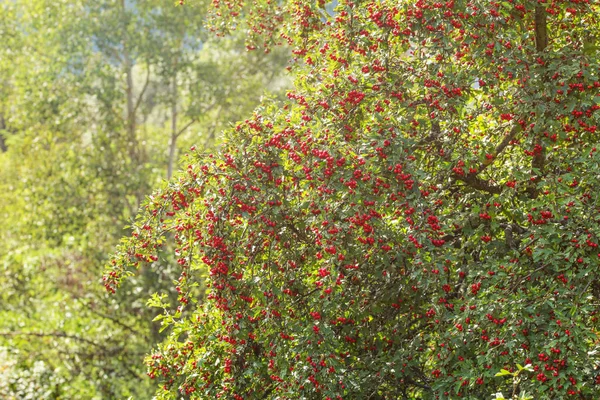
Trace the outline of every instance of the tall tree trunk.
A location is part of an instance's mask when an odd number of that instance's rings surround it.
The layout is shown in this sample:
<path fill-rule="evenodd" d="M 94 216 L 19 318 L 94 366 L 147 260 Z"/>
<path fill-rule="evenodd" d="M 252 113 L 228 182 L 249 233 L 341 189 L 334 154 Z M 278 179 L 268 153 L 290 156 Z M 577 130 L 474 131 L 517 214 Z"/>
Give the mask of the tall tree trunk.
<path fill-rule="evenodd" d="M 172 87 L 172 91 L 171 118 L 171 134 L 169 146 L 168 168 L 167 173 L 167 179 L 171 179 L 173 172 L 173 168 L 175 160 L 176 154 L 176 144 L 179 133 L 177 130 L 177 116 L 178 118 L 177 109 L 177 80 L 176 75 L 173 79 Z"/>
<path fill-rule="evenodd" d="M 127 33 L 125 33 L 122 40 L 123 48 L 123 58 L 124 64 L 123 66 L 126 77 L 126 118 L 127 144 L 129 151 L 130 158 L 134 163 L 138 163 L 138 147 L 136 131 L 136 107 L 134 97 L 133 64 L 128 46 Z M 123 16 L 124 28 L 127 32 L 127 18 L 126 14 L 125 0 L 120 0 Z"/>
<path fill-rule="evenodd" d="M 547 13 L 543 5 L 538 5 L 535 9 L 535 29 L 536 45 L 536 49 L 539 53 L 543 52 L 546 48 L 548 44 L 547 21 Z"/>
<path fill-rule="evenodd" d="M 540 130 L 535 136 L 535 147 L 539 149 L 532 159 L 531 171 L 531 175 L 536 177 L 529 184 L 527 190 L 530 198 L 535 198 L 539 195 L 537 185 L 541 180 L 545 164 L 546 150 L 543 141 L 543 136 Z M 547 50 L 548 42 L 547 19 L 547 13 L 544 6 L 538 5 L 535 9 L 535 31 L 536 49 L 539 57 L 545 62 L 544 52 Z M 548 79 L 545 66 L 542 78 L 544 85 L 546 84 Z M 544 112 L 544 115 L 538 115 L 537 117 L 544 121 L 548 119 Z"/>
<path fill-rule="evenodd" d="M 6 130 L 6 126 L 4 116 L 3 114 L 0 114 L 0 152 L 4 152 L 8 149 L 7 148 L 4 135 L 4 131 Z"/>
<path fill-rule="evenodd" d="M 126 50 L 125 55 L 125 63 L 126 85 L 127 107 L 127 130 L 129 138 L 134 142 L 136 141 L 135 130 L 136 132 L 136 120 L 133 95 L 134 88 L 132 72 L 133 67 L 128 53 Z"/>

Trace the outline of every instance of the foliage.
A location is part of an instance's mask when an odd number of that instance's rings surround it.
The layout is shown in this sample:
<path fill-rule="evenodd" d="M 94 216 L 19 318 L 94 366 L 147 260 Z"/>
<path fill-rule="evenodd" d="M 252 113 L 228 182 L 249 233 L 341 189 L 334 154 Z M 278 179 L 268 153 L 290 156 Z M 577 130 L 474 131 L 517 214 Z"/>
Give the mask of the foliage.
<path fill-rule="evenodd" d="M 124 240 L 103 279 L 111 293 L 137 268 L 161 261 L 165 239 L 174 237 L 181 274 L 177 282 L 179 306 L 173 309 L 156 295 L 149 304 L 163 308 L 162 324 L 171 334 L 147 360 L 150 376 L 161 381 L 158 398 L 170 398 L 295 399 L 489 398 L 499 393 L 532 393 L 536 399 L 598 398 L 599 230 L 598 226 L 600 70 L 598 3 L 584 0 L 436 1 L 342 1 L 330 12 L 323 2 L 213 2 L 213 29 L 223 32 L 237 25 L 250 29 L 248 47 L 268 46 L 286 38 L 298 56 L 296 86 L 284 108 L 266 104 L 228 134 L 217 157 L 193 149 L 182 172 L 148 199 L 133 228 L 132 236 Z M 517 363 L 534 369 L 513 388 L 513 382 L 494 375 L 502 370 L 512 373 Z M 207 276 L 207 303 L 199 302 L 196 294 Z"/>
<path fill-rule="evenodd" d="M 276 54 L 247 56 L 240 33 L 223 39 L 221 47 L 209 40 L 201 22 L 207 17 L 199 5 L 192 16 L 174 4 L 156 1 L 18 0 L 0 3 L 0 222 L 0 399 L 94 399 L 149 398 L 153 390 L 151 381 L 144 373 L 143 357 L 148 348 L 164 338 L 152 320 L 157 312 L 144 306 L 151 294 L 160 290 L 169 296 L 165 301 L 175 302 L 177 294 L 171 283 L 178 275 L 174 257 L 166 257 L 151 268 L 145 268 L 115 297 L 110 298 L 100 284 L 101 269 L 121 236 L 131 232 L 127 226 L 148 189 L 159 185 L 169 163 L 177 163 L 178 145 L 194 139 L 210 148 L 217 144 L 216 130 L 235 121 L 240 113 L 250 113 L 274 80 L 285 81 L 280 74 L 283 62 Z M 176 127 L 181 139 L 170 148 L 168 115 L 173 109 L 171 95 L 173 73 L 178 75 L 176 112 L 183 116 Z M 176 52 L 185 62 L 185 68 L 165 65 L 171 43 L 184 38 L 189 41 Z M 241 75 L 245 82 L 232 82 L 228 73 Z M 207 112 L 208 105 L 222 112 Z M 235 97 L 236 107 L 228 107 Z"/>
<path fill-rule="evenodd" d="M 517 369 L 513 372 L 503 369 L 495 375 L 495 377 L 510 376 L 512 377 L 513 391 L 512 398 L 516 398 L 520 400 L 533 400 L 533 397 L 529 396 L 526 392 L 521 392 L 517 394 L 518 389 L 523 376 L 525 374 L 528 372 L 535 372 L 530 363 L 524 366 L 517 364 Z M 505 399 L 502 393 L 499 392 L 494 395 L 494 399 Z"/>

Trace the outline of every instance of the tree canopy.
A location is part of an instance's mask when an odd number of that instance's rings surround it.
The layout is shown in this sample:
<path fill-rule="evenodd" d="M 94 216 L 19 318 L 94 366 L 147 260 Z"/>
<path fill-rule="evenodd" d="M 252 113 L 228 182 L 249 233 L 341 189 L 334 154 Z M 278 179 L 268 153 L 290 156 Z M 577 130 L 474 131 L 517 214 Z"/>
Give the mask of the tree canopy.
<path fill-rule="evenodd" d="M 159 290 L 175 300 L 178 296 L 171 282 L 179 275 L 174 258 L 163 258 L 163 265 L 146 268 L 115 296 L 109 297 L 101 283 L 102 270 L 121 236 L 131 234 L 128 225 L 146 194 L 178 165 L 180 152 L 193 142 L 206 149 L 217 147 L 219 131 L 253 110 L 266 92 L 276 102 L 288 80 L 282 77 L 286 61 L 281 49 L 268 54 L 246 51 L 243 32 L 233 32 L 217 42 L 203 25 L 207 18 L 206 5 L 198 2 L 185 8 L 160 0 L 0 0 L 0 398 L 5 400 L 40 399 L 148 399 L 154 391 L 154 385 L 144 372 L 143 358 L 148 349 L 165 337 L 151 321 L 156 312 L 144 306 L 149 296 Z"/>
<path fill-rule="evenodd" d="M 536 399 L 595 398 L 600 394 L 598 316 L 600 302 L 599 205 L 600 14 L 599 2 L 582 0 L 339 1 L 334 7 L 318 1 L 275 2 L 258 0 L 251 2 L 212 2 L 213 30 L 248 29 L 248 49 L 269 49 L 281 40 L 294 47 L 296 82 L 283 107 L 265 104 L 227 133 L 217 155 L 191 148 L 183 169 L 166 186 L 149 197 L 106 272 L 104 285 L 111 293 L 140 267 L 174 254 L 180 269 L 176 307 L 157 293 L 148 304 L 163 310 L 157 318 L 170 335 L 146 360 L 149 376 L 160 381 L 157 398 L 240 399 L 441 399 L 526 398 L 532 394 Z M 176 249 L 163 248 L 172 239 Z"/>

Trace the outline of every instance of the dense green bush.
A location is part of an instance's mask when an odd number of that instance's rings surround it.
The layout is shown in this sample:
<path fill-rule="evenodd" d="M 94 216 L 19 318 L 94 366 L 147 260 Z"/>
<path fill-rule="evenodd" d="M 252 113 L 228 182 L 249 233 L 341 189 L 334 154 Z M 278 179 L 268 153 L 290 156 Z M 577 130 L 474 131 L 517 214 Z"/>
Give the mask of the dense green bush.
<path fill-rule="evenodd" d="M 219 155 L 206 156 L 192 149 L 187 166 L 169 185 L 149 198 L 134 227 L 133 236 L 124 241 L 105 276 L 106 287 L 111 292 L 141 264 L 156 262 L 167 237 L 175 237 L 181 274 L 177 284 L 180 305 L 173 310 L 157 294 L 149 304 L 165 308 L 160 318 L 171 335 L 147 360 L 150 376 L 161 381 L 158 398 L 176 398 L 180 392 L 193 398 L 272 399 L 482 399 L 533 395 L 535 399 L 598 398 L 600 272 L 599 229 L 600 156 L 598 152 L 600 112 L 599 3 L 585 0 L 343 1 L 332 11 L 321 2 L 298 1 L 281 4 L 259 0 L 250 5 L 215 1 L 215 30 L 238 24 L 251 31 L 249 48 L 268 46 L 282 38 L 290 42 L 298 59 L 296 86 L 284 108 L 266 105 L 227 134 Z M 207 303 L 197 302 L 205 286 Z"/>

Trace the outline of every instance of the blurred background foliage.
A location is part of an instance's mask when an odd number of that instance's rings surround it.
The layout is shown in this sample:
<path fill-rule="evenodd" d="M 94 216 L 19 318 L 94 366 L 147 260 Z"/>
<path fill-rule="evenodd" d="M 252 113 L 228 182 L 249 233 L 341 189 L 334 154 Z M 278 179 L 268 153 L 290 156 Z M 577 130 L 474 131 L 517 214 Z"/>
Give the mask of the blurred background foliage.
<path fill-rule="evenodd" d="M 198 1 L 183 8 L 163 0 L 13 0 L 0 2 L 0 399 L 77 399 L 150 398 L 155 389 L 145 375 L 144 355 L 162 339 L 152 310 L 144 306 L 152 293 L 161 292 L 174 299 L 172 281 L 178 277 L 173 261 L 166 258 L 145 269 L 115 296 L 108 297 L 101 282 L 102 268 L 120 237 L 128 235 L 127 226 L 145 196 L 172 174 L 180 154 L 193 144 L 209 152 L 218 146 L 220 130 L 251 112 L 265 95 L 276 102 L 290 83 L 284 72 L 287 60 L 284 48 L 269 54 L 245 51 L 244 32 L 216 40 L 203 27 L 207 3 Z"/>

